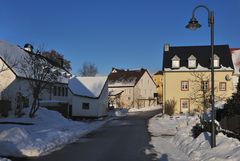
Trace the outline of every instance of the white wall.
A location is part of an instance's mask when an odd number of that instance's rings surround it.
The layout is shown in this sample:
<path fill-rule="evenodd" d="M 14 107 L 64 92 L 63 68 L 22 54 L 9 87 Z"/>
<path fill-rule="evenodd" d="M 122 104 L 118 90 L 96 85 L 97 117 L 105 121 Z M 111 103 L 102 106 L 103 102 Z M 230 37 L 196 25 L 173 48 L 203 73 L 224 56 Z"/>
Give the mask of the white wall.
<path fill-rule="evenodd" d="M 69 93 L 69 96 L 71 100 L 72 106 L 72 116 L 78 116 L 95 117 L 99 117 L 105 115 L 106 115 L 107 110 L 108 106 L 108 87 L 106 83 L 105 85 L 102 92 L 100 97 L 97 99 L 90 98 L 73 95 L 72 93 Z M 84 109 L 82 109 L 82 104 L 84 103 L 89 103 L 89 107 L 90 107 L 88 110 Z"/>
<path fill-rule="evenodd" d="M 150 75 L 146 72 L 145 72 L 134 88 L 134 94 L 135 92 L 134 97 L 135 101 L 134 102 L 134 107 L 137 107 L 136 101 L 138 100 L 136 99 L 145 99 L 154 98 L 154 93 L 157 93 L 157 88 L 153 80 Z M 148 106 L 149 103 L 147 101 L 145 105 L 142 106 Z"/>
<path fill-rule="evenodd" d="M 120 106 L 122 107 L 129 108 L 133 107 L 134 93 L 133 88 L 135 87 L 109 87 L 109 91 L 113 90 L 122 91 L 124 92 L 121 93 L 121 97 L 120 97 L 121 99 L 120 104 L 121 104 Z"/>

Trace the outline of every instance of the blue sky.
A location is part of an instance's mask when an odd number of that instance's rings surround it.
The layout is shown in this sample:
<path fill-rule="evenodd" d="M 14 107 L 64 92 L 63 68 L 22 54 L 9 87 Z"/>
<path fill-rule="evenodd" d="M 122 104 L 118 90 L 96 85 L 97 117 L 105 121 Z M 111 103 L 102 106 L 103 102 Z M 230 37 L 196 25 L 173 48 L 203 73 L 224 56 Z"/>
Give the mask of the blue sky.
<path fill-rule="evenodd" d="M 184 28 L 189 20 L 193 9 L 196 5 L 203 4 L 208 6 L 215 14 L 215 44 L 229 44 L 230 47 L 240 47 L 240 23 L 239 19 L 240 11 L 240 0 L 206 0 L 113 0 L 20 0 L 1 0 L 0 15 L 0 39 L 15 44 L 22 46 L 26 43 L 32 43 L 36 48 L 40 45 L 44 45 L 47 50 L 55 49 L 67 59 L 72 62 L 73 73 L 76 74 L 78 70 L 84 62 L 93 62 L 98 68 L 100 75 L 107 75 L 110 71 L 112 67 L 125 68 L 147 68 L 152 73 L 162 68 L 162 49 L 164 43 L 168 43 L 172 46 L 207 45 L 210 43 L 210 31 L 207 25 L 207 12 L 203 9 L 197 10 L 196 16 L 203 27 L 194 32 Z"/>

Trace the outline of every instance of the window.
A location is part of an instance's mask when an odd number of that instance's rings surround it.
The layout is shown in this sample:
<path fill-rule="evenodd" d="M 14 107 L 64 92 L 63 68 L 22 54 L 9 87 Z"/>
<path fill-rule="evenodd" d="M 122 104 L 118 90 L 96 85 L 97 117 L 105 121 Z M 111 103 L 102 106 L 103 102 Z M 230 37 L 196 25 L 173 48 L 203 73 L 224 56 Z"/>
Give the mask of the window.
<path fill-rule="evenodd" d="M 188 63 L 188 67 L 191 68 L 196 68 L 196 60 L 189 60 Z"/>
<path fill-rule="evenodd" d="M 53 95 L 56 96 L 57 94 L 57 87 L 55 85 L 53 88 Z"/>
<path fill-rule="evenodd" d="M 87 110 L 89 110 L 89 103 L 82 103 L 82 109 Z"/>
<path fill-rule="evenodd" d="M 188 67 L 191 68 L 196 68 L 196 56 L 195 58 L 192 54 L 188 59 Z"/>
<path fill-rule="evenodd" d="M 189 106 L 189 99 L 180 99 L 180 103 L 181 101 L 180 105 L 181 107 L 180 112 L 185 113 L 189 112 L 190 107 Z"/>
<path fill-rule="evenodd" d="M 181 90 L 184 91 L 188 91 L 189 89 L 189 82 L 187 81 L 181 81 Z"/>
<path fill-rule="evenodd" d="M 176 54 L 172 59 L 172 68 L 179 68 L 180 66 L 180 59 Z"/>
<path fill-rule="evenodd" d="M 207 81 L 202 81 L 202 89 L 203 91 L 207 91 L 209 88 L 209 82 Z"/>
<path fill-rule="evenodd" d="M 61 87 L 58 87 L 58 96 L 61 96 Z"/>
<path fill-rule="evenodd" d="M 65 96 L 68 96 L 68 89 L 69 88 L 65 87 Z"/>
<path fill-rule="evenodd" d="M 214 67 L 218 68 L 220 65 L 219 61 L 219 57 L 215 54 L 214 55 L 214 62 L 213 60 Z"/>
<path fill-rule="evenodd" d="M 179 68 L 180 66 L 179 60 L 173 60 L 172 63 L 172 68 Z"/>
<path fill-rule="evenodd" d="M 222 91 L 226 91 L 226 82 L 220 82 L 219 85 L 219 90 Z"/>
<path fill-rule="evenodd" d="M 219 60 L 214 60 L 214 67 L 219 67 Z"/>
<path fill-rule="evenodd" d="M 66 88 L 62 87 L 62 96 L 65 96 L 65 89 Z"/>

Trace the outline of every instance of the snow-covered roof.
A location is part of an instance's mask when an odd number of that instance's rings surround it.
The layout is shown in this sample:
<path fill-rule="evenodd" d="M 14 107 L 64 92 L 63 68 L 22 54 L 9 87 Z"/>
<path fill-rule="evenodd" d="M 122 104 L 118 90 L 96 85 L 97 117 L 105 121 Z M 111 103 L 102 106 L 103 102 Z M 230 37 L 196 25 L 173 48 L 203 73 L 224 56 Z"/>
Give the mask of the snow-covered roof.
<path fill-rule="evenodd" d="M 72 93 L 76 95 L 85 97 L 98 98 L 103 90 L 105 83 L 106 85 L 107 77 L 75 77 L 77 76 L 70 78 L 68 85 Z"/>
<path fill-rule="evenodd" d="M 134 87 L 141 78 L 146 71 L 147 73 L 147 70 L 146 69 L 130 70 L 125 70 L 121 69 L 113 68 L 111 73 L 110 73 L 108 77 L 108 81 L 109 87 L 130 87 L 128 86 Z"/>
<path fill-rule="evenodd" d="M 172 46 L 171 48 L 170 46 L 168 51 L 164 51 L 163 60 L 163 70 L 172 68 L 172 58 L 173 58 L 177 55 L 180 59 L 180 67 L 188 67 L 188 58 L 192 55 L 196 58 L 196 62 L 200 64 L 202 67 L 207 68 L 210 70 L 211 68 L 211 46 Z M 215 59 L 217 55 L 219 59 L 219 64 L 229 69 L 232 68 L 233 70 L 233 63 L 232 63 L 230 50 L 228 45 L 214 45 L 214 49 Z"/>
<path fill-rule="evenodd" d="M 109 96 L 115 96 L 119 95 L 123 92 L 125 92 L 123 90 L 119 89 L 114 89 L 113 91 L 113 89 L 109 91 Z"/>
<path fill-rule="evenodd" d="M 205 71 L 210 71 L 210 69 L 204 67 L 199 64 L 198 63 L 197 68 L 188 68 L 184 66 L 182 66 L 179 68 L 174 69 L 170 68 L 164 68 L 165 73 L 167 71 L 202 71 L 207 72 Z M 223 71 L 223 70 L 227 71 L 231 70 L 230 71 L 234 70 L 230 67 L 225 67 L 221 65 L 220 68 L 213 69 L 216 71 Z"/>
<path fill-rule="evenodd" d="M 21 65 L 22 64 L 17 62 L 24 62 L 25 58 L 29 57 L 29 54 L 31 54 L 25 51 L 25 50 L 20 47 L 16 45 L 13 45 L 7 42 L 0 40 L 0 58 L 2 58 L 5 62 L 18 77 L 26 78 L 26 76 L 22 69 Z M 68 83 L 68 78 L 63 74 L 58 77 L 58 82 L 63 83 Z M 67 72 L 63 70 L 57 67 L 59 69 L 64 72 Z M 16 65 L 13 65 L 14 64 Z"/>

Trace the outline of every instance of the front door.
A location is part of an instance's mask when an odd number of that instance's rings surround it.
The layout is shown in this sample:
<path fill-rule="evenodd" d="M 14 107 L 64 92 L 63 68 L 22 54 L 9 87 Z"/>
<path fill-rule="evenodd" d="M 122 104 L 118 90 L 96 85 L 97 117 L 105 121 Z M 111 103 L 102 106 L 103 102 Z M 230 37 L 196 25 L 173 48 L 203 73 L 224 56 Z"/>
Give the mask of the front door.
<path fill-rule="evenodd" d="M 181 99 L 180 100 L 180 112 L 183 113 L 188 113 L 190 110 L 190 103 L 189 99 L 183 98 Z"/>

